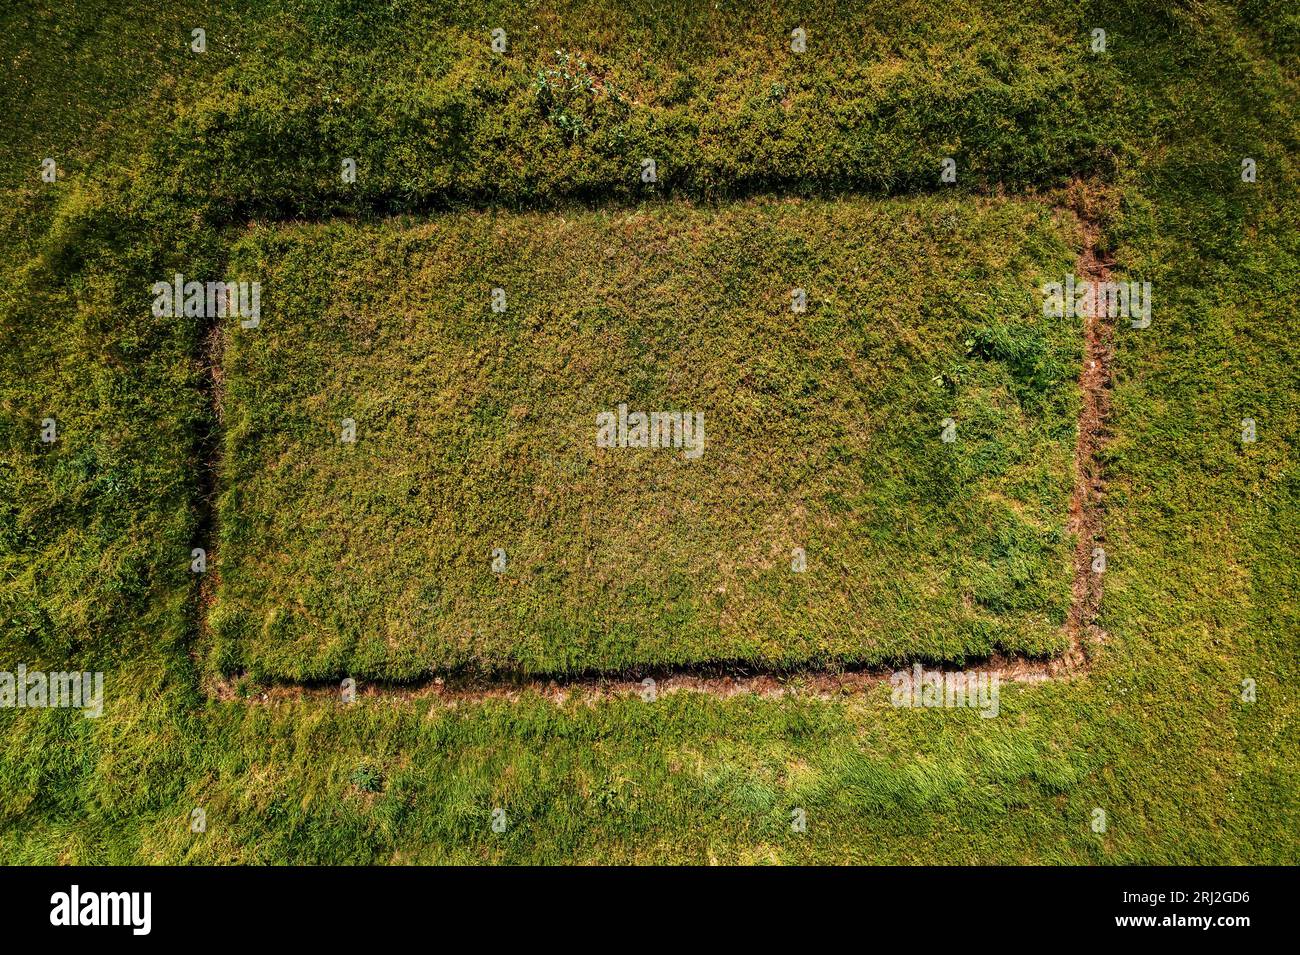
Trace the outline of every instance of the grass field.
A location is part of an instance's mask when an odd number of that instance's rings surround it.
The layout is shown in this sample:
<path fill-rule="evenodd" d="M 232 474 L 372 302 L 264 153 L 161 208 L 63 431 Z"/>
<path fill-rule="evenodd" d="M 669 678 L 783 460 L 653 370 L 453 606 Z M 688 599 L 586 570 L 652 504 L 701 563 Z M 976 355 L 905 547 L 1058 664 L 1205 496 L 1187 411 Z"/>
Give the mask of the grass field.
<path fill-rule="evenodd" d="M 0 622 L 0 668 L 104 670 L 105 713 L 0 708 L 0 862 L 719 862 L 1288 863 L 1299 862 L 1300 349 L 1292 332 L 1300 283 L 1297 105 L 1300 19 L 1286 3 L 874 4 L 623 9 L 615 0 L 529 5 L 252 1 L 172 5 L 47 2 L 0 12 Z M 891 706 L 888 683 L 841 696 L 682 693 L 559 700 L 534 690 L 449 703 L 423 684 L 370 693 L 367 678 L 404 679 L 447 668 L 550 674 L 691 664 L 977 663 L 994 650 L 1049 657 L 1063 650 L 1073 543 L 1066 531 L 1082 343 L 1077 324 L 1042 319 L 1036 288 L 1074 266 L 1082 236 L 1067 196 L 1077 180 L 1097 202 L 1085 210 L 1115 277 L 1153 283 L 1152 326 L 1117 329 L 1101 466 L 1105 588 L 1087 666 L 1065 679 L 1003 686 L 999 715 Z M 263 324 L 255 332 L 193 318 L 152 316 L 150 285 L 173 274 L 263 282 Z M 703 410 L 705 454 L 595 448 L 595 415 L 625 399 L 634 410 Z M 273 682 L 360 676 L 358 702 Z M 195 545 L 214 555 L 204 578 L 189 571 Z M 208 52 L 189 54 L 184 41 L 206 24 Z M 807 573 L 786 573 L 794 546 L 807 549 Z M 792 287 L 808 289 L 806 313 L 787 310 Z M 511 38 L 503 56 L 487 45 L 498 23 Z M 1089 51 L 1091 28 L 1107 29 L 1107 53 Z M 356 444 L 337 441 L 342 418 L 357 421 Z M 808 50 L 788 51 L 794 26 L 807 29 Z M 338 177 L 342 157 L 357 159 L 356 183 Z M 491 312 L 491 288 L 507 289 L 507 311 Z M 950 415 L 959 441 L 937 438 Z"/>
<path fill-rule="evenodd" d="M 296 679 L 409 678 L 460 667 L 533 673 L 617 671 L 634 666 L 740 661 L 771 665 L 982 658 L 997 650 L 1045 654 L 1062 647 L 1072 553 L 1064 522 L 1071 490 L 1080 320 L 1043 318 L 1039 284 L 1074 269 L 1061 224 L 1043 204 L 929 199 L 904 203 L 763 202 L 705 210 L 671 205 L 610 214 L 463 214 L 422 225 L 308 226 L 254 230 L 233 247 L 231 275 L 263 277 L 261 327 L 243 330 L 237 315 L 224 322 L 219 586 L 211 619 L 221 668 Z M 680 448 L 599 447 L 596 417 L 623 404 L 630 412 L 675 411 L 700 421 Z M 491 288 L 508 290 L 503 312 L 491 311 Z M 791 289 L 806 287 L 807 311 L 795 312 Z M 342 419 L 355 421 L 356 443 L 342 441 Z M 956 422 L 953 442 L 942 441 L 943 420 Z M 802 548 L 807 571 L 792 570 Z"/>

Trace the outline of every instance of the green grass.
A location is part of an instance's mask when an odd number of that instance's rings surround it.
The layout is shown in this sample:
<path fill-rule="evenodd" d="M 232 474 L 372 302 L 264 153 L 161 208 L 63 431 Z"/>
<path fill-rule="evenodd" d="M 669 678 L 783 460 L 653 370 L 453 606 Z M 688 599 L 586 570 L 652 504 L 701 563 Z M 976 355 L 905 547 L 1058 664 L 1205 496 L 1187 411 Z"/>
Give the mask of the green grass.
<path fill-rule="evenodd" d="M 263 228 L 242 235 L 231 253 L 230 276 L 263 281 L 262 326 L 244 330 L 235 316 L 224 322 L 224 436 L 215 655 L 223 669 L 298 680 L 352 675 L 400 679 L 458 667 L 550 673 L 731 661 L 777 665 L 981 658 L 997 650 L 1046 654 L 1063 646 L 1073 539 L 1065 531 L 1076 415 L 1080 322 L 1043 318 L 1038 285 L 1074 268 L 1061 223 L 1043 203 L 927 199 L 908 202 L 790 202 L 584 214 L 466 214 L 429 222 Z M 696 449 L 598 448 L 596 416 L 625 402 L 629 411 L 703 414 L 704 443 Z M 507 289 L 506 312 L 490 311 L 491 288 Z M 791 288 L 806 288 L 807 312 L 792 311 Z M 355 420 L 356 444 L 342 442 L 342 419 Z M 941 441 L 942 421 L 957 421 L 955 443 Z M 791 570 L 795 547 L 805 550 L 807 572 Z M 506 551 L 505 572 L 492 571 L 495 548 Z"/>
<path fill-rule="evenodd" d="M 681 15 L 598 0 L 578 7 L 249 2 L 194 13 L 215 24 L 206 61 L 162 50 L 190 16 L 135 3 L 12 5 L 0 15 L 6 109 L 0 128 L 0 669 L 75 664 L 107 670 L 106 715 L 0 710 L 0 859 L 6 862 L 873 862 L 1296 863 L 1300 816 L 1297 703 L 1300 566 L 1300 349 L 1292 332 L 1300 267 L 1295 13 L 1284 3 L 1021 4 L 1013 12 L 969 3 L 792 7 L 787 18 L 741 4 L 700 5 Z M 967 247 L 1008 256 L 1039 235 L 1023 262 L 1059 259 L 1067 246 L 1028 211 L 1035 193 L 1077 173 L 1105 177 L 1112 197 L 1102 237 L 1122 276 L 1154 282 L 1152 328 L 1121 331 L 1107 453 L 1105 641 L 1080 679 L 1004 689 L 1000 716 L 891 708 L 885 690 L 850 700 L 716 699 L 695 694 L 562 704 L 534 697 L 446 707 L 404 698 L 274 703 L 205 700 L 193 655 L 204 652 L 188 555 L 206 513 L 201 463 L 219 438 L 252 452 L 251 435 L 220 430 L 203 393 L 203 327 L 149 317 L 149 283 L 174 271 L 217 278 L 263 254 L 286 269 L 340 252 L 330 269 L 298 275 L 298 301 L 379 309 L 341 294 L 366 282 L 365 265 L 341 253 L 368 237 L 377 256 L 464 220 L 426 215 L 447 205 L 539 206 L 577 230 L 641 214 L 643 230 L 676 217 L 720 230 L 729 215 L 779 214 L 786 201 L 676 209 L 641 194 L 610 138 L 621 123 L 631 147 L 663 150 L 663 190 L 675 199 L 866 192 L 841 213 L 906 218 L 909 207 L 955 205 Z M 1011 392 L 1028 352 L 981 315 L 972 357 L 962 326 L 917 326 L 952 343 L 951 364 Z M 530 87 L 560 49 L 572 51 L 641 102 L 623 116 L 613 98 L 548 102 Z M 403 389 L 370 406 L 372 437 L 426 391 Z M 777 55 L 788 27 L 774 18 L 807 24 L 813 54 L 795 64 Z M 935 200 L 934 159 L 961 147 L 955 195 Z M 513 54 L 500 65 L 485 60 L 486 30 L 499 20 L 511 31 Z M 342 191 L 333 166 L 344 147 L 365 160 L 357 191 Z M 390 368 L 350 338 L 357 387 Z M 51 190 L 35 179 L 40 157 L 58 149 L 68 176 Z M 1080 52 L 1092 24 L 1108 28 L 1112 52 L 1095 61 Z M 337 313 L 323 308 L 269 334 L 305 334 Z M 976 228 L 989 215 L 1039 223 L 1013 234 Z M 337 76 L 338 112 L 308 95 L 324 76 Z M 62 423 L 60 444 L 39 443 L 39 420 L 52 412 Z M 309 226 L 257 222 L 339 214 L 355 220 Z M 346 360 L 344 351 L 291 350 L 292 361 Z M 517 355 L 540 357 L 511 311 Z M 914 263 L 886 253 L 862 268 L 906 269 Z M 476 294 L 458 318 L 492 323 Z M 1257 419 L 1259 442 L 1240 445 L 1240 418 Z M 425 316 L 439 290 L 420 286 L 412 303 Z M 1259 183 L 1239 182 L 1245 155 L 1259 160 Z M 371 215 L 410 210 L 427 218 L 388 224 Z M 931 639 L 956 644 L 958 628 L 943 620 Z M 189 831 L 194 807 L 208 812 L 207 833 Z M 1089 829 L 1093 808 L 1107 810 L 1108 832 Z M 793 809 L 807 811 L 807 833 L 790 830 Z M 492 809 L 507 810 L 506 832 L 491 831 Z M 573 310 L 538 314 L 542 332 Z M 780 368 L 784 338 L 760 357 Z M 1245 678 L 1258 682 L 1258 702 L 1241 700 Z M 815 385 L 833 394 L 845 381 L 821 375 Z M 228 425 L 261 404 L 227 407 Z M 314 387 L 262 374 L 267 387 Z M 267 401 L 297 416 L 311 405 Z M 1002 184 L 1012 200 L 982 202 Z M 619 467 L 660 467 L 656 456 Z M 913 413 L 933 413 L 917 391 Z"/>
<path fill-rule="evenodd" d="M 1046 31 L 1041 20 L 1002 16 L 992 22 L 977 4 L 960 16 L 915 2 L 900 10 L 849 13 L 810 5 L 812 54 L 791 52 L 788 28 L 762 12 L 722 4 L 690 23 L 675 42 L 663 28 L 683 15 L 668 8 L 619 24 L 590 16 L 592 4 L 561 5 L 552 16 L 487 6 L 469 16 L 458 10 L 435 13 L 437 29 L 421 30 L 404 3 L 361 13 L 353 7 L 318 34 L 287 27 L 252 34 L 183 108 L 157 146 L 164 167 L 230 218 L 379 210 L 402 212 L 460 202 L 552 204 L 559 198 L 637 200 L 666 193 L 719 197 L 764 190 L 815 193 L 844 190 L 907 191 L 937 187 L 944 157 L 957 159 L 959 182 L 986 187 L 1055 182 L 1107 168 L 1124 135 L 1107 113 L 1120 95 L 1110 63 L 1088 54 L 1082 24 L 1068 16 Z M 507 30 L 507 52 L 491 51 L 489 23 Z M 356 159 L 357 181 L 345 184 L 340 169 L 344 157 Z M 656 182 L 641 179 L 644 159 L 655 160 Z"/>

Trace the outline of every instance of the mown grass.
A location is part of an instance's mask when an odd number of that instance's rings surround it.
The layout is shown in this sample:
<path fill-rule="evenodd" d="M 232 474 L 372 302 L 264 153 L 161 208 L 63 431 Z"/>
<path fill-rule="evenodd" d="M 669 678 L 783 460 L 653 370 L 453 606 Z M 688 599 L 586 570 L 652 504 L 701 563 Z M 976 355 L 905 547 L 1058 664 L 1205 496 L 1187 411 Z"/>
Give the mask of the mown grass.
<path fill-rule="evenodd" d="M 610 214 L 467 214 L 416 225 L 275 227 L 242 235 L 231 253 L 231 277 L 262 277 L 261 327 L 225 320 L 220 582 L 211 618 L 221 669 L 277 678 L 414 677 L 459 667 L 554 674 L 727 661 L 779 665 L 983 658 L 998 650 L 1047 654 L 1063 647 L 1072 547 L 1064 526 L 1071 487 L 1081 329 L 1077 319 L 1044 319 L 1037 287 L 1074 269 L 1062 222 L 1044 204 L 929 199 L 904 203 L 757 203 L 719 208 L 656 207 Z M 624 403 L 630 412 L 673 411 L 704 417 L 703 443 L 696 448 L 599 448 L 596 416 Z M 490 310 L 492 288 L 506 290 L 506 312 Z M 793 311 L 793 288 L 806 289 L 806 312 Z M 945 419 L 957 422 L 953 444 L 940 439 Z M 343 419 L 355 421 L 356 443 L 343 441 Z M 807 571 L 791 569 L 800 548 Z"/>
<path fill-rule="evenodd" d="M 1074 130 L 1119 129 L 1123 138 L 1103 164 L 1118 200 L 1102 236 L 1122 275 L 1153 280 L 1157 303 L 1152 328 L 1120 334 L 1107 469 L 1105 642 L 1081 680 L 1005 690 L 1000 717 L 984 721 L 970 711 L 896 711 L 880 695 L 853 702 L 670 697 L 562 705 L 534 698 L 444 709 L 402 699 L 260 705 L 202 702 L 187 653 L 195 638 L 187 549 L 202 515 L 194 475 L 211 416 L 203 410 L 200 328 L 149 321 L 147 283 L 170 270 L 222 274 L 221 210 L 326 214 L 339 204 L 330 182 L 301 184 L 309 203 L 285 210 L 296 189 L 267 190 L 214 162 L 209 173 L 251 191 L 242 195 L 201 190 L 159 157 L 186 150 L 174 143 L 113 153 L 111 143 L 173 127 L 169 106 L 150 114 L 157 89 L 128 57 L 94 56 L 116 79 L 84 97 L 42 36 L 6 30 L 5 65 L 67 92 L 65 111 L 34 95 L 6 114 L 6 143 L 30 156 L 45 151 L 41 137 L 76 142 L 77 116 L 105 116 L 104 130 L 57 193 L 37 188 L 28 158 L 3 203 L 0 414 L 1 422 L 0 651 L 6 664 L 101 663 L 109 670 L 107 713 L 97 722 L 69 712 L 0 711 L 0 855 L 6 862 L 267 861 L 1296 862 L 1300 811 L 1296 697 L 1300 405 L 1291 317 L 1300 259 L 1297 248 L 1295 14 L 1286 3 L 1023 5 L 1014 13 L 971 7 L 868 5 L 856 18 L 804 8 L 811 38 L 838 30 L 884 43 L 920 81 L 947 49 L 1015 59 L 1005 36 L 1083 38 L 1093 21 L 1110 30 L 1107 61 L 1061 60 L 1066 85 L 1094 81 L 1070 71 L 1108 70 L 1120 94 L 1109 116 L 1087 116 Z M 767 10 L 697 8 L 675 17 L 603 3 L 580 8 L 531 8 L 524 14 L 548 41 L 527 66 L 545 67 L 559 32 L 592 63 L 606 56 L 631 89 L 659 75 L 712 76 L 738 43 L 728 25 L 773 19 Z M 287 10 L 359 63 L 388 35 L 357 6 L 245 4 L 231 22 L 260 30 L 259 50 L 294 32 L 269 14 Z M 68 445 L 40 447 L 33 418 L 47 408 L 74 408 Z M 94 4 L 51 8 L 99 44 Z M 442 11 L 470 35 L 489 26 L 494 7 Z M 1043 141 L 1007 134 L 1009 171 Z M 211 116 L 177 80 L 177 111 Z M 878 116 L 877 126 L 910 136 L 907 112 Z M 432 7 L 399 6 L 410 37 Z M 1259 159 L 1259 183 L 1240 183 L 1242 156 Z M 1241 446 L 1240 418 L 1258 420 L 1260 441 Z M 207 833 L 189 831 L 193 808 L 207 807 Z M 791 809 L 807 810 L 807 833 L 790 830 Z M 1094 808 L 1108 811 L 1107 833 L 1090 830 Z M 214 43 L 211 76 L 232 66 Z M 862 179 L 864 186 L 901 190 L 903 180 Z M 509 814 L 504 834 L 489 827 L 495 807 Z M 1257 680 L 1257 703 L 1241 699 L 1245 678 Z M 1054 147 L 1067 175 L 1071 136 Z M 1028 184 L 993 167 L 986 181 Z M 264 149 L 311 150 L 269 137 Z M 156 12 L 131 4 L 129 16 L 149 22 Z M 430 188 L 429 207 L 453 200 Z M 927 163 L 905 187 L 923 186 Z"/>

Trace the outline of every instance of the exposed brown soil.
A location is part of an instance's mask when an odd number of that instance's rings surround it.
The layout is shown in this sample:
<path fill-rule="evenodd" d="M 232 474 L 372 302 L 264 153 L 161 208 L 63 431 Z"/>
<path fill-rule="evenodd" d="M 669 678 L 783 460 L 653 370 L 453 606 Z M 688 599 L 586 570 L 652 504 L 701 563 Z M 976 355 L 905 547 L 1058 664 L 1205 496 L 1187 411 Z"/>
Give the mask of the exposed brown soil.
<path fill-rule="evenodd" d="M 648 678 L 585 676 L 566 679 L 524 678 L 440 677 L 418 684 L 357 683 L 356 698 L 385 698 L 397 700 L 425 700 L 450 706 L 492 700 L 514 701 L 527 694 L 560 703 L 569 701 L 594 702 L 604 699 L 644 695 L 652 689 L 656 696 L 685 692 L 701 692 L 723 699 L 741 695 L 768 698 L 791 696 L 824 699 L 844 698 L 868 692 L 887 682 L 896 668 L 875 667 L 834 672 L 823 670 L 798 670 L 780 673 L 726 674 L 712 675 L 672 672 Z M 220 700 L 270 704 L 300 700 L 335 701 L 341 699 L 341 685 L 280 684 L 254 687 L 242 697 L 236 682 L 222 681 L 211 688 L 211 695 Z M 1002 683 L 1034 683 L 1073 676 L 1073 671 L 1063 666 L 1060 660 L 1038 661 L 1000 656 L 962 668 L 964 672 L 997 674 Z M 926 665 L 926 672 L 958 669 Z"/>
<path fill-rule="evenodd" d="M 1078 423 L 1074 467 L 1075 482 L 1070 506 L 1068 527 L 1077 537 L 1071 607 L 1065 626 L 1071 642 L 1063 661 L 1071 668 L 1085 666 L 1088 647 L 1104 639 L 1105 635 L 1096 622 L 1101 604 L 1104 574 L 1092 571 L 1093 548 L 1104 547 L 1103 517 L 1105 502 L 1105 490 L 1099 455 L 1108 433 L 1115 323 L 1098 304 L 1095 294 L 1087 297 L 1084 318 L 1084 352 L 1080 375 L 1082 406 Z M 1084 233 L 1082 247 L 1076 268 L 1078 279 L 1096 284 L 1109 280 L 1112 261 L 1099 251 L 1100 217 L 1106 196 L 1082 183 L 1075 183 L 1068 195 Z"/>

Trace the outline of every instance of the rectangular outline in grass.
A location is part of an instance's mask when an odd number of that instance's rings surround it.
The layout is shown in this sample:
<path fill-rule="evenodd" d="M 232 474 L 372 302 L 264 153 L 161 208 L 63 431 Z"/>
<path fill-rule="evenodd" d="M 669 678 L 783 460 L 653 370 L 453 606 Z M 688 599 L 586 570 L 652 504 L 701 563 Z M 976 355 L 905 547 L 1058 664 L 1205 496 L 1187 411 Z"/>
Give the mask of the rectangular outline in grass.
<path fill-rule="evenodd" d="M 497 672 L 490 674 L 445 671 L 408 681 L 365 680 L 364 694 L 440 699 L 448 702 L 514 698 L 526 692 L 561 701 L 575 696 L 588 699 L 643 693 L 646 677 L 656 681 L 658 692 L 697 691 L 723 698 L 739 694 L 766 696 L 798 695 L 831 698 L 868 690 L 886 681 L 893 668 L 880 665 L 784 668 L 718 663 L 675 667 L 648 665 L 619 670 L 547 676 Z M 968 672 L 996 672 L 1010 682 L 1035 683 L 1087 674 L 1090 664 L 1089 648 L 1108 638 L 1098 623 L 1102 597 L 1102 575 L 1091 570 L 1093 548 L 1103 541 L 1104 481 L 1099 456 L 1106 435 L 1115 325 L 1104 312 L 1084 307 L 1084 346 L 1079 377 L 1081 404 L 1072 464 L 1073 480 L 1068 527 L 1076 539 L 1071 601 L 1064 629 L 1069 645 L 1061 655 L 1048 659 L 998 654 L 959 669 Z M 1067 193 L 1068 207 L 1082 226 L 1083 239 L 1075 270 L 1082 281 L 1106 282 L 1113 262 L 1098 251 L 1100 225 L 1090 213 L 1097 185 L 1076 180 Z M 203 495 L 210 570 L 199 584 L 196 606 L 199 633 L 208 634 L 206 614 L 220 580 L 217 557 L 216 486 L 219 440 L 206 467 L 214 479 Z M 224 391 L 220 325 L 214 322 L 204 338 L 207 394 L 219 429 Z M 276 678 L 261 695 L 262 702 L 291 697 L 332 696 L 338 692 L 334 681 L 295 681 Z M 224 679 L 205 676 L 207 694 L 222 701 L 237 698 L 239 677 Z M 940 671 L 957 671 L 957 667 L 939 664 Z"/>

